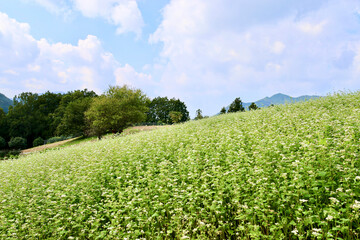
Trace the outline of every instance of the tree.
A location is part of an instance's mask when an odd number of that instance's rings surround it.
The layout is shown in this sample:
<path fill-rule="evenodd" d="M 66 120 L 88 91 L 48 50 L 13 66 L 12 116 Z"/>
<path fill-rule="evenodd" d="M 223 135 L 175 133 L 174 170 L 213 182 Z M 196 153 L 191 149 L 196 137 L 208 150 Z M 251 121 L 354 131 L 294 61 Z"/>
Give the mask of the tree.
<path fill-rule="evenodd" d="M 59 107 L 57 108 L 52 116 L 53 119 L 52 126 L 55 130 L 56 128 L 55 135 L 75 135 L 84 134 L 86 127 L 85 115 L 84 114 L 90 106 L 91 100 L 92 99 L 98 96 L 95 92 L 85 89 L 81 90 L 70 91 L 63 95 L 60 102 Z"/>
<path fill-rule="evenodd" d="M 0 136 L 4 138 L 5 139 L 9 138 L 8 137 L 9 132 L 8 129 L 9 129 L 8 124 L 7 117 L 5 113 L 1 107 L 0 110 Z"/>
<path fill-rule="evenodd" d="M 27 142 L 25 138 L 19 137 L 14 137 L 16 138 L 11 138 L 11 139 L 8 144 L 10 148 L 15 149 L 25 149 L 27 146 Z"/>
<path fill-rule="evenodd" d="M 47 92 L 41 95 L 36 94 L 28 92 L 22 93 L 14 98 L 14 106 L 9 107 L 9 112 L 7 116 L 9 127 L 9 133 L 10 137 L 23 137 L 27 139 L 27 142 L 32 143 L 34 139 L 40 136 L 47 138 L 52 136 L 54 133 L 54 128 L 52 128 L 52 122 L 53 120 L 52 115 L 58 107 L 61 99 L 61 94 L 58 94 Z"/>
<path fill-rule="evenodd" d="M 174 98 L 169 100 L 167 97 L 157 97 L 150 101 L 149 101 L 147 105 L 149 109 L 147 113 L 147 122 L 152 123 L 162 122 L 168 124 L 174 123 L 173 122 L 171 118 L 170 115 L 171 110 L 172 111 L 179 112 L 183 115 L 182 116 L 179 122 L 184 122 L 189 120 L 189 113 L 185 104 L 185 103 L 179 100 Z"/>
<path fill-rule="evenodd" d="M 89 122 L 91 132 L 99 138 L 107 132 L 122 132 L 126 127 L 139 122 L 143 122 L 146 118 L 146 112 L 148 109 L 146 106 L 148 99 L 144 93 L 139 89 L 132 89 L 125 85 L 122 87 L 115 86 L 110 86 L 108 91 L 98 98 L 94 98 L 88 110 L 85 115 Z"/>
<path fill-rule="evenodd" d="M 44 144 L 44 139 L 40 137 L 36 138 L 33 142 L 33 147 L 35 147 L 40 146 Z"/>
<path fill-rule="evenodd" d="M 81 98 L 76 100 L 69 103 L 68 103 L 63 112 L 63 117 L 62 115 L 61 121 L 57 127 L 56 131 L 57 135 L 77 135 L 75 136 L 84 135 L 85 133 L 87 128 L 85 116 L 85 113 L 89 108 L 92 101 L 92 98 L 87 97 L 85 98 Z"/>
<path fill-rule="evenodd" d="M 228 110 L 228 113 L 242 111 L 242 112 L 245 111 L 244 107 L 242 106 L 242 102 L 240 98 L 236 98 L 231 104 Z"/>
<path fill-rule="evenodd" d="M 220 114 L 226 114 L 226 109 L 227 108 L 223 107 L 220 112 Z"/>
<path fill-rule="evenodd" d="M 4 149 L 6 146 L 7 145 L 5 139 L 4 138 L 0 136 L 0 149 Z"/>
<path fill-rule="evenodd" d="M 175 111 L 171 111 L 169 114 L 171 119 L 173 123 L 179 123 L 182 117 L 182 113 L 180 112 Z"/>
<path fill-rule="evenodd" d="M 258 108 L 258 107 L 253 101 L 249 107 L 249 111 L 253 110 L 257 110 Z"/>
<path fill-rule="evenodd" d="M 196 118 L 195 116 L 194 120 L 199 120 L 204 118 L 202 114 L 202 110 L 201 109 L 197 109 L 199 110 L 196 110 Z"/>

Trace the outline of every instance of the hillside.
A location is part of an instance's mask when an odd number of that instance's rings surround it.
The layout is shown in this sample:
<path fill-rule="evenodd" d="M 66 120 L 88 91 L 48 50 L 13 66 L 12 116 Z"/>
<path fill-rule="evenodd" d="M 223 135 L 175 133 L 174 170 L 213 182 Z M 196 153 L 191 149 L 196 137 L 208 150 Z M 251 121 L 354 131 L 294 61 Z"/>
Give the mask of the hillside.
<path fill-rule="evenodd" d="M 21 157 L 17 160 L 0 162 L 0 239 L 212 239 L 360 239 L 360 92 L 348 94 L 341 94 L 289 105 L 281 105 L 254 111 L 222 115 L 125 137 L 119 137 Z"/>
<path fill-rule="evenodd" d="M 0 93 L 0 109 L 1 107 L 4 111 L 5 112 L 7 113 L 8 111 L 9 105 L 10 107 L 13 103 L 13 101 L 8 98 L 4 95 Z"/>
<path fill-rule="evenodd" d="M 293 97 L 280 93 L 279 93 L 270 97 L 266 97 L 257 101 L 255 101 L 255 104 L 259 107 L 268 107 L 273 104 L 274 105 L 284 104 L 289 103 L 302 102 L 307 100 L 319 98 L 321 96 L 317 96 L 311 95 L 313 96 L 305 95 L 297 97 Z M 247 111 L 248 109 L 248 108 L 251 104 L 251 102 L 245 102 L 244 101 L 243 106 Z M 227 105 L 226 110 L 228 110 L 229 106 L 228 107 Z"/>

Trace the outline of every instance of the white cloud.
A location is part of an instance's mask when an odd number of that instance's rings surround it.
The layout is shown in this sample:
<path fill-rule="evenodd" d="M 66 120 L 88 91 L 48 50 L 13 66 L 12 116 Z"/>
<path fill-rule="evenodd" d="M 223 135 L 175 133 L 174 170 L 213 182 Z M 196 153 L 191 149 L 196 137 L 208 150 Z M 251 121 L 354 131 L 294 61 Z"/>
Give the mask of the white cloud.
<path fill-rule="evenodd" d="M 152 76 L 148 74 L 140 73 L 136 72 L 134 68 L 127 64 L 123 67 L 119 67 L 115 70 L 114 74 L 116 79 L 116 84 L 120 86 L 125 84 L 128 85 L 139 88 L 145 87 L 151 85 L 149 86 L 154 86 L 155 82 L 152 80 Z"/>
<path fill-rule="evenodd" d="M 90 18 L 103 18 L 109 23 L 117 27 L 116 32 L 118 34 L 122 34 L 132 32 L 136 34 L 137 38 L 141 36 L 144 23 L 141 12 L 139 8 L 136 0 L 24 0 L 27 1 L 32 1 L 42 6 L 50 12 L 67 17 L 71 15 L 75 9 L 78 11 L 84 16 Z"/>
<path fill-rule="evenodd" d="M 275 41 L 277 42 L 274 42 L 272 47 L 271 49 L 273 53 L 277 54 L 281 54 L 284 50 L 286 46 L 285 45 L 285 44 L 280 41 Z"/>
<path fill-rule="evenodd" d="M 42 6 L 47 10 L 52 13 L 59 15 L 63 15 L 65 18 L 72 14 L 71 8 L 68 5 L 67 1 L 65 0 L 22 0 L 25 1 L 32 1 Z"/>
<path fill-rule="evenodd" d="M 188 1 L 182 0 L 172 0 L 163 10 L 163 21 L 149 39 L 150 43 L 163 43 L 163 48 L 161 53 L 164 71 L 161 78 L 164 94 L 174 95 L 192 103 L 194 113 L 197 108 L 203 109 L 205 114 L 214 114 L 225 104 L 229 104 L 237 95 L 248 101 L 252 101 L 279 92 L 290 94 L 294 96 L 305 94 L 325 94 L 339 88 L 360 88 L 360 81 L 356 80 L 355 73 L 359 66 L 354 59 L 360 59 L 357 49 L 360 42 L 360 20 L 355 10 L 360 8 L 360 2 L 353 0 L 345 1 L 291 1 L 285 0 L 269 1 L 253 0 L 255 1 L 209 0 Z"/>
<path fill-rule="evenodd" d="M 30 28 L 28 24 L 19 23 L 15 20 L 8 17 L 6 14 L 0 13 L 0 58 L 8 60 L 0 62 L 1 83 L 0 92 L 5 93 L 8 97 L 25 91 L 38 92 L 43 92 L 47 90 L 67 92 L 69 90 L 89 88 L 101 93 L 110 85 L 116 84 L 117 79 L 115 75 L 123 74 L 123 79 L 127 80 L 131 84 L 136 85 L 139 80 L 151 80 L 151 76 L 136 72 L 131 66 L 127 64 L 123 67 L 115 59 L 112 54 L 104 50 L 100 41 L 96 36 L 89 35 L 86 39 L 79 40 L 77 45 L 58 43 L 49 43 L 46 39 L 36 40 L 29 34 Z M 149 86 L 151 86 L 151 81 L 147 81 Z"/>
<path fill-rule="evenodd" d="M 317 34 L 321 33 L 323 29 L 327 22 L 325 21 L 321 21 L 320 23 L 316 23 L 314 24 L 307 22 L 302 22 L 298 24 L 300 30 L 306 33 L 313 34 Z"/>

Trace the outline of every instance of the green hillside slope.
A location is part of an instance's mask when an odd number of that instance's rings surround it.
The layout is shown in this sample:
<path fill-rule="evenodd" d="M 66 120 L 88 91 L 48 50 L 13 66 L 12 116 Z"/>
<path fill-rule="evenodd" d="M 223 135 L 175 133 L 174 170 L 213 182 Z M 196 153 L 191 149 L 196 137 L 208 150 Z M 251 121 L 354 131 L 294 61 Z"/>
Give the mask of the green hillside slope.
<path fill-rule="evenodd" d="M 286 106 L 282 105 L 255 111 L 223 115 L 126 137 L 115 137 L 111 139 L 28 156 L 12 161 L 0 162 L 0 239 L 215 239 L 300 239 L 360 239 L 360 93 L 349 94 L 341 94 Z"/>
<path fill-rule="evenodd" d="M 8 111 L 9 105 L 10 107 L 13 103 L 13 101 L 9 99 L 4 95 L 0 93 L 0 109 L 1 107 L 4 111 L 5 112 L 7 113 Z"/>

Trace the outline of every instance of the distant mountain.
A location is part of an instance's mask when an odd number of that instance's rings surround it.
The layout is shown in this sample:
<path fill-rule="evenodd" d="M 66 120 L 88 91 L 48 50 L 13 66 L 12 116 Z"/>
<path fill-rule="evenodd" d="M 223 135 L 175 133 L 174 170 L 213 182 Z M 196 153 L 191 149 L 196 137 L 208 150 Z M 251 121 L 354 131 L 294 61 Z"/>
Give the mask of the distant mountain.
<path fill-rule="evenodd" d="M 13 101 L 8 98 L 4 95 L 0 93 L 0 109 L 1 107 L 4 111 L 5 112 L 7 113 L 8 111 L 9 106 L 13 105 Z"/>
<path fill-rule="evenodd" d="M 311 99 L 318 98 L 321 96 L 317 96 L 313 95 L 312 96 L 308 95 L 304 95 L 299 97 L 294 97 L 296 98 L 280 93 L 279 93 L 270 97 L 266 97 L 255 102 L 255 104 L 259 107 L 267 107 L 271 105 L 271 104 L 276 105 L 288 103 L 291 103 L 305 101 Z M 248 110 L 248 108 L 251 104 L 251 102 L 245 103 L 243 101 L 243 107 L 246 109 L 244 110 Z M 229 106 L 228 107 L 227 105 L 226 110 L 228 110 Z"/>
<path fill-rule="evenodd" d="M 271 105 L 271 104 L 276 105 L 288 103 L 291 103 L 304 101 L 315 98 L 319 98 L 321 96 L 317 96 L 313 95 L 313 96 L 306 95 L 298 97 L 292 97 L 281 93 L 277 93 L 279 94 L 276 94 L 271 97 L 266 97 L 262 99 L 255 102 L 255 104 L 259 107 L 267 107 Z M 243 103 L 243 105 L 247 110 L 251 103 L 252 102 L 248 103 Z"/>

